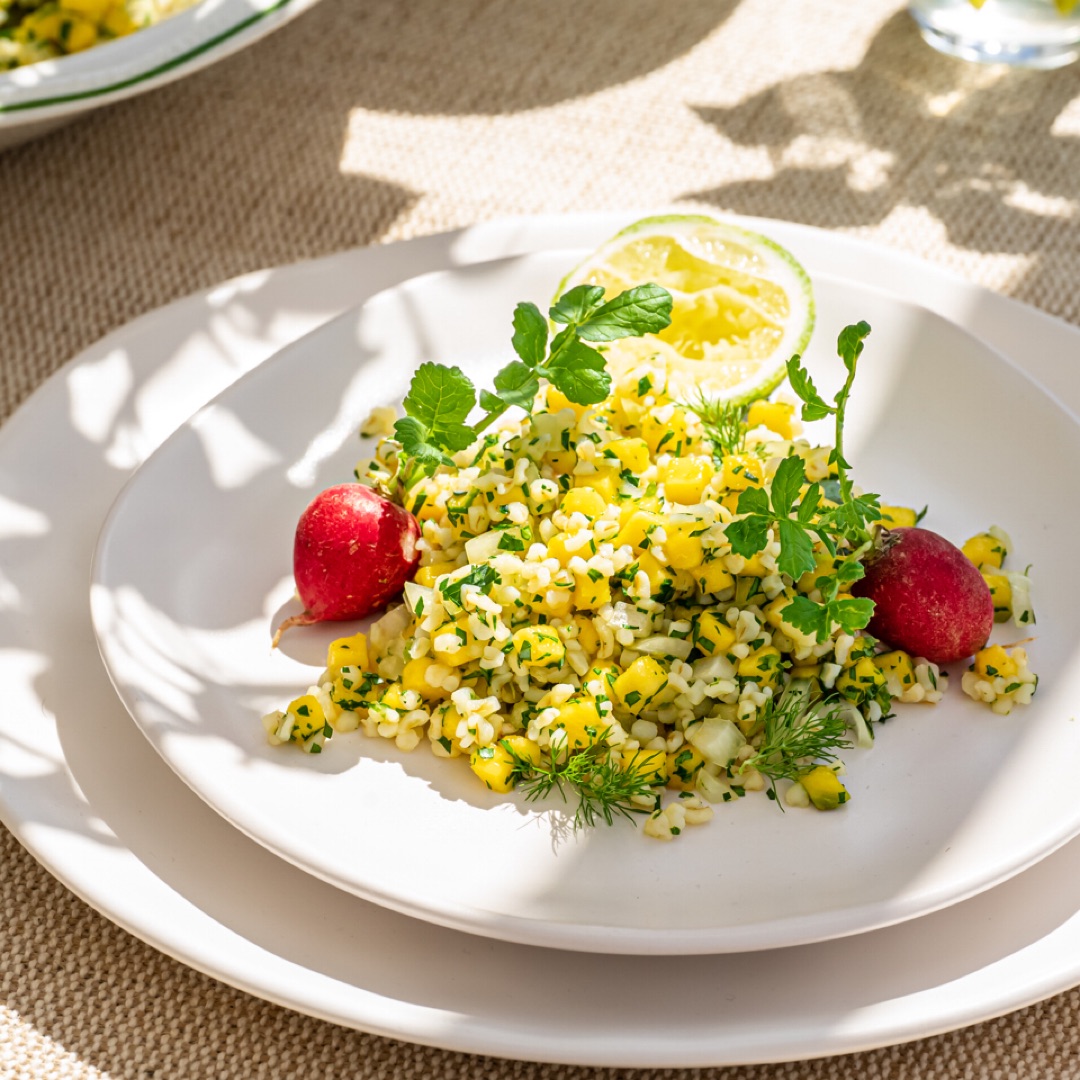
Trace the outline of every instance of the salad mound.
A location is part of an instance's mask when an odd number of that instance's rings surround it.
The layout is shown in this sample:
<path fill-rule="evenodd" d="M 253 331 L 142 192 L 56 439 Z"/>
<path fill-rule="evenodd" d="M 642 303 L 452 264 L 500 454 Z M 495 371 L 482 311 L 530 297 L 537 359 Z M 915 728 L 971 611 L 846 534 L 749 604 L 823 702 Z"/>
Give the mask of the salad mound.
<path fill-rule="evenodd" d="M 566 327 L 550 342 L 521 304 L 515 316 L 515 360 L 480 397 L 483 421 L 465 424 L 476 399 L 462 372 L 426 363 L 417 374 L 402 419 L 379 409 L 368 423 L 384 432 L 373 459 L 357 468 L 357 479 L 412 514 L 419 524 L 419 567 L 404 586 L 404 599 L 363 632 L 332 643 L 326 669 L 304 695 L 262 719 L 270 740 L 318 753 L 333 733 L 360 729 L 409 751 L 424 743 L 438 758 L 461 758 L 491 791 L 575 797 L 577 825 L 645 814 L 645 834 L 667 840 L 712 817 L 714 806 L 760 790 L 787 805 L 833 810 L 849 801 L 840 754 L 847 746 L 871 747 L 876 727 L 899 704 L 934 704 L 949 682 L 940 665 L 868 634 L 876 601 L 852 592 L 890 528 L 919 532 L 915 509 L 885 505 L 855 486 L 843 453 L 844 410 L 869 326 L 846 327 L 837 341 L 848 379 L 831 404 L 821 398 L 797 356 L 787 366 L 798 400 L 758 400 L 747 406 L 683 397 L 650 360 L 622 366 L 615 382 L 601 365 L 560 367 L 558 357 L 590 340 L 582 331 L 618 304 L 624 337 L 638 332 L 635 302 L 652 328 L 665 313 L 657 291 L 604 301 L 603 291 L 584 286 L 557 302 L 550 315 Z M 1029 701 L 1036 685 L 1023 649 L 989 645 L 977 650 L 963 689 L 1000 712 Z M 997 528 L 965 544 L 965 566 L 977 565 L 997 618 L 1031 623 L 1025 576 L 1002 573 L 1008 538 Z M 835 445 L 815 445 L 803 436 L 799 415 L 808 420 L 835 417 Z M 453 415 L 437 412 L 456 397 Z"/>

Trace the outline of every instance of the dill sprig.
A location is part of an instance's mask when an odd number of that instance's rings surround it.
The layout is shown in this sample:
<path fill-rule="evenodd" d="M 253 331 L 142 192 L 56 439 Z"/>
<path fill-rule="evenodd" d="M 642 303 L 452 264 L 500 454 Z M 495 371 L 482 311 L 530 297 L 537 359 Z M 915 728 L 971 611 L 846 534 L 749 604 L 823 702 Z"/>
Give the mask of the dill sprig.
<path fill-rule="evenodd" d="M 813 764 L 825 764 L 836 760 L 838 755 L 834 751 L 850 748 L 852 744 L 846 737 L 847 723 L 839 708 L 839 703 L 825 704 L 819 696 L 813 694 L 808 683 L 794 682 L 777 698 L 771 699 L 764 708 L 762 740 L 755 753 L 741 764 L 741 770 L 752 767 L 769 779 L 774 800 L 776 782 L 781 779 L 796 780 Z"/>
<path fill-rule="evenodd" d="M 747 431 L 747 406 L 707 398 L 699 388 L 686 404 L 699 418 L 707 436 L 713 446 L 714 457 L 719 461 L 728 456 L 741 452 Z"/>
<path fill-rule="evenodd" d="M 515 761 L 516 787 L 524 793 L 528 801 L 536 801 L 556 792 L 567 802 L 567 788 L 578 798 L 573 824 L 574 828 L 590 827 L 602 820 L 608 825 L 613 825 L 617 817 L 633 820 L 633 815 L 650 813 L 654 807 L 639 804 L 633 800 L 643 796 L 653 796 L 663 781 L 634 762 L 623 768 L 611 759 L 611 748 L 606 739 L 606 730 L 598 736 L 596 742 L 546 763 L 536 763 L 517 753 L 507 741 L 500 743 Z"/>

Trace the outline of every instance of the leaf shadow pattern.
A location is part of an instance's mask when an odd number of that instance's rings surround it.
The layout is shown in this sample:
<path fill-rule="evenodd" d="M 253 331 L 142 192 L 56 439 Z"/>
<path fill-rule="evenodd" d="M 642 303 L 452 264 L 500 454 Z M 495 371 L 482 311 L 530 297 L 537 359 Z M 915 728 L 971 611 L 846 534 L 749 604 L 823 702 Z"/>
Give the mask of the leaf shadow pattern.
<path fill-rule="evenodd" d="M 867 229 L 879 227 L 897 210 L 914 209 L 934 216 L 951 246 L 981 255 L 1034 256 L 1021 281 L 1009 282 L 1009 290 L 1021 299 L 1038 296 L 1042 307 L 1075 319 L 1080 310 L 1067 284 L 1080 269 L 1080 125 L 1064 122 L 1068 108 L 1080 97 L 1080 69 L 1037 72 L 973 65 L 940 56 L 924 44 L 906 12 L 899 12 L 884 24 L 854 69 L 798 75 L 729 108 L 696 106 L 697 115 L 737 146 L 764 150 L 772 170 L 767 178 L 735 181 L 684 196 L 742 213 L 790 219 L 825 228 Z"/>

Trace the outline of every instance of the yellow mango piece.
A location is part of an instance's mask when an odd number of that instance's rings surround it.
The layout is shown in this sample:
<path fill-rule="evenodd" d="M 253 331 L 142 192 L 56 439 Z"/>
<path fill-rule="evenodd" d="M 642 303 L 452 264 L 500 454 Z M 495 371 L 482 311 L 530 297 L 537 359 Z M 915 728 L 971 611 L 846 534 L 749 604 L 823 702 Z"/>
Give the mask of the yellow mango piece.
<path fill-rule="evenodd" d="M 760 648 L 739 661 L 737 668 L 737 675 L 758 682 L 761 687 L 770 686 L 775 689 L 778 685 L 782 674 L 782 660 L 780 652 L 771 645 Z"/>
<path fill-rule="evenodd" d="M 571 474 L 578 461 L 576 451 L 559 449 L 546 452 L 542 458 L 542 463 L 548 466 L 556 476 Z"/>
<path fill-rule="evenodd" d="M 591 578 L 587 576 L 578 579 L 575 589 L 573 603 L 575 608 L 579 610 L 596 610 L 611 602 L 612 598 L 610 583 L 608 579 L 603 577 Z"/>
<path fill-rule="evenodd" d="M 697 617 L 694 628 L 693 639 L 695 646 L 708 656 L 727 654 L 736 641 L 736 632 L 724 621 L 713 612 L 705 611 Z"/>
<path fill-rule="evenodd" d="M 711 459 L 703 456 L 691 456 L 673 459 L 659 470 L 659 478 L 663 484 L 666 497 L 673 502 L 688 505 L 700 503 L 715 474 L 715 468 Z"/>
<path fill-rule="evenodd" d="M 702 521 L 695 519 L 680 521 L 669 520 L 664 526 L 667 538 L 663 545 L 668 565 L 676 569 L 697 569 L 702 563 L 704 555 L 701 537 L 693 534 L 702 532 L 705 527 Z"/>
<path fill-rule="evenodd" d="M 456 563 L 446 562 L 438 562 L 419 568 L 414 575 L 414 581 L 418 584 L 433 589 L 438 578 L 450 573 L 457 568 Z"/>
<path fill-rule="evenodd" d="M 524 627 L 514 632 L 510 640 L 523 668 L 544 668 L 561 666 L 565 659 L 565 647 L 557 631 L 549 626 Z"/>
<path fill-rule="evenodd" d="M 286 711 L 293 721 L 293 726 L 290 738 L 296 741 L 304 740 L 323 729 L 329 720 L 324 711 L 323 707 L 314 695 L 306 694 L 293 700 L 288 706 Z"/>
<path fill-rule="evenodd" d="M 756 456 L 749 454 L 733 454 L 725 457 L 723 461 L 722 474 L 722 483 L 729 491 L 740 492 L 751 487 L 761 487 L 764 476 L 764 464 Z"/>
<path fill-rule="evenodd" d="M 369 655 L 367 638 L 362 632 L 332 641 L 328 647 L 327 667 L 331 680 L 340 676 L 343 667 L 355 667 L 362 671 L 369 671 Z"/>
<path fill-rule="evenodd" d="M 436 663 L 434 659 L 425 656 L 414 658 L 406 663 L 401 676 L 401 683 L 404 689 L 415 691 L 426 701 L 445 699 L 449 694 L 440 686 L 432 685 L 427 678 L 428 669 Z"/>
<path fill-rule="evenodd" d="M 641 419 L 641 435 L 653 455 L 663 452 L 678 457 L 688 448 L 690 441 L 688 435 L 688 414 L 686 408 L 679 405 L 672 406 L 664 405 L 648 410 Z"/>
<path fill-rule="evenodd" d="M 620 755 L 621 768 L 625 771 L 634 770 L 641 778 L 657 784 L 666 783 L 668 779 L 668 758 L 666 752 L 660 749 L 649 750 L 639 748 L 634 750 L 623 750 Z"/>
<path fill-rule="evenodd" d="M 976 653 L 974 659 L 974 670 L 981 676 L 991 678 L 996 676 L 1009 677 L 1017 674 L 1018 670 L 1017 663 L 1004 647 L 1000 645 L 991 645 Z"/>
<path fill-rule="evenodd" d="M 786 440 L 792 440 L 798 432 L 798 425 L 794 418 L 795 407 L 791 403 L 757 400 L 750 405 L 747 417 L 747 426 L 751 429 L 764 426 Z"/>
<path fill-rule="evenodd" d="M 984 532 L 971 537 L 962 545 L 962 553 L 977 567 L 987 566 L 1000 569 L 1008 550 L 1002 541 L 988 533 Z"/>
<path fill-rule="evenodd" d="M 850 795 L 834 771 L 826 766 L 822 765 L 814 768 L 800 778 L 799 782 L 809 795 L 811 803 L 819 810 L 832 810 L 850 800 Z"/>
<path fill-rule="evenodd" d="M 617 546 L 628 544 L 637 550 L 643 550 L 651 544 L 651 534 L 656 528 L 665 526 L 665 520 L 662 515 L 649 510 L 637 509 L 632 511 L 618 533 L 615 542 Z"/>
<path fill-rule="evenodd" d="M 881 525 L 888 528 L 909 527 L 915 527 L 917 515 L 915 510 L 911 508 L 885 505 L 880 505 Z"/>
<path fill-rule="evenodd" d="M 517 735 L 506 737 L 494 745 L 476 748 L 470 753 L 469 767 L 490 790 L 500 793 L 508 793 L 514 787 L 521 764 L 522 759 L 535 765 L 541 761 L 541 748 L 532 740 L 524 736 Z"/>
<path fill-rule="evenodd" d="M 651 597 L 657 597 L 668 593 L 674 588 L 675 580 L 670 570 L 648 551 L 643 551 L 635 558 L 639 571 L 644 571 L 649 580 Z"/>
<path fill-rule="evenodd" d="M 608 504 L 595 490 L 588 488 L 573 488 L 563 496 L 560 508 L 566 514 L 580 513 L 591 520 L 598 518 L 603 514 Z"/>
<path fill-rule="evenodd" d="M 1012 616 L 1012 590 L 1010 582 L 1006 575 L 983 572 L 982 576 L 990 590 L 994 606 L 994 622 L 1006 622 Z"/>
<path fill-rule="evenodd" d="M 605 726 L 593 701 L 588 699 L 568 701 L 559 707 L 559 717 L 556 724 L 565 730 L 567 738 L 567 745 L 570 750 L 580 749 L 597 741 Z"/>
<path fill-rule="evenodd" d="M 916 680 L 913 661 L 910 655 L 902 650 L 894 650 L 889 652 L 882 653 L 874 657 L 873 661 L 879 670 L 885 675 L 888 680 L 901 687 L 900 693 L 905 689 L 914 685 Z"/>
<path fill-rule="evenodd" d="M 649 656 L 642 656 L 633 661 L 625 671 L 615 679 L 613 688 L 616 699 L 627 711 L 637 715 L 653 704 L 668 684 L 668 672 L 658 660 Z"/>
<path fill-rule="evenodd" d="M 845 667 L 836 680 L 835 687 L 844 697 L 853 702 L 858 703 L 871 699 L 886 685 L 886 676 L 871 656 L 862 656 L 849 666 Z"/>
<path fill-rule="evenodd" d="M 723 592 L 734 586 L 734 577 L 725 567 L 722 561 L 717 558 L 702 565 L 695 569 L 695 577 L 702 591 L 706 593 L 715 594 Z"/>
<path fill-rule="evenodd" d="M 551 384 L 548 384 L 546 393 L 548 409 L 552 412 L 557 412 L 567 409 L 572 410 L 579 419 L 589 407 L 573 402 Z"/>
<path fill-rule="evenodd" d="M 636 474 L 644 472 L 650 465 L 649 446 L 642 438 L 623 438 L 612 441 L 602 448 L 604 455 L 613 454 L 620 464 L 622 469 L 627 469 Z"/>
<path fill-rule="evenodd" d="M 595 473 L 578 475 L 573 476 L 573 489 L 589 489 L 595 492 L 604 501 L 605 505 L 615 502 L 621 485 L 621 481 L 616 470 L 609 468 L 598 468 Z"/>
<path fill-rule="evenodd" d="M 706 761 L 700 751 L 695 747 L 686 743 L 683 747 L 667 755 L 666 765 L 667 777 L 667 786 L 672 789 L 690 791 L 694 789 L 697 776 Z"/>

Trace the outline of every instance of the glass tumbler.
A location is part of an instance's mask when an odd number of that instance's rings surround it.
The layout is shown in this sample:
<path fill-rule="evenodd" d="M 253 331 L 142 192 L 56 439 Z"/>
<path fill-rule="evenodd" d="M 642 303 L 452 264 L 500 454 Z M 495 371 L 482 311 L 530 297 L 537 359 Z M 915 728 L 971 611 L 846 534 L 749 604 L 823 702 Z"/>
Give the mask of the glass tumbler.
<path fill-rule="evenodd" d="M 1061 67 L 1080 57 L 1080 3 L 1070 9 L 1067 0 L 1057 3 L 1053 0 L 987 0 L 978 7 L 969 0 L 910 0 L 909 9 L 926 41 L 941 52 L 967 60 L 985 63 L 1003 63 L 1023 67 L 1046 69 Z"/>

